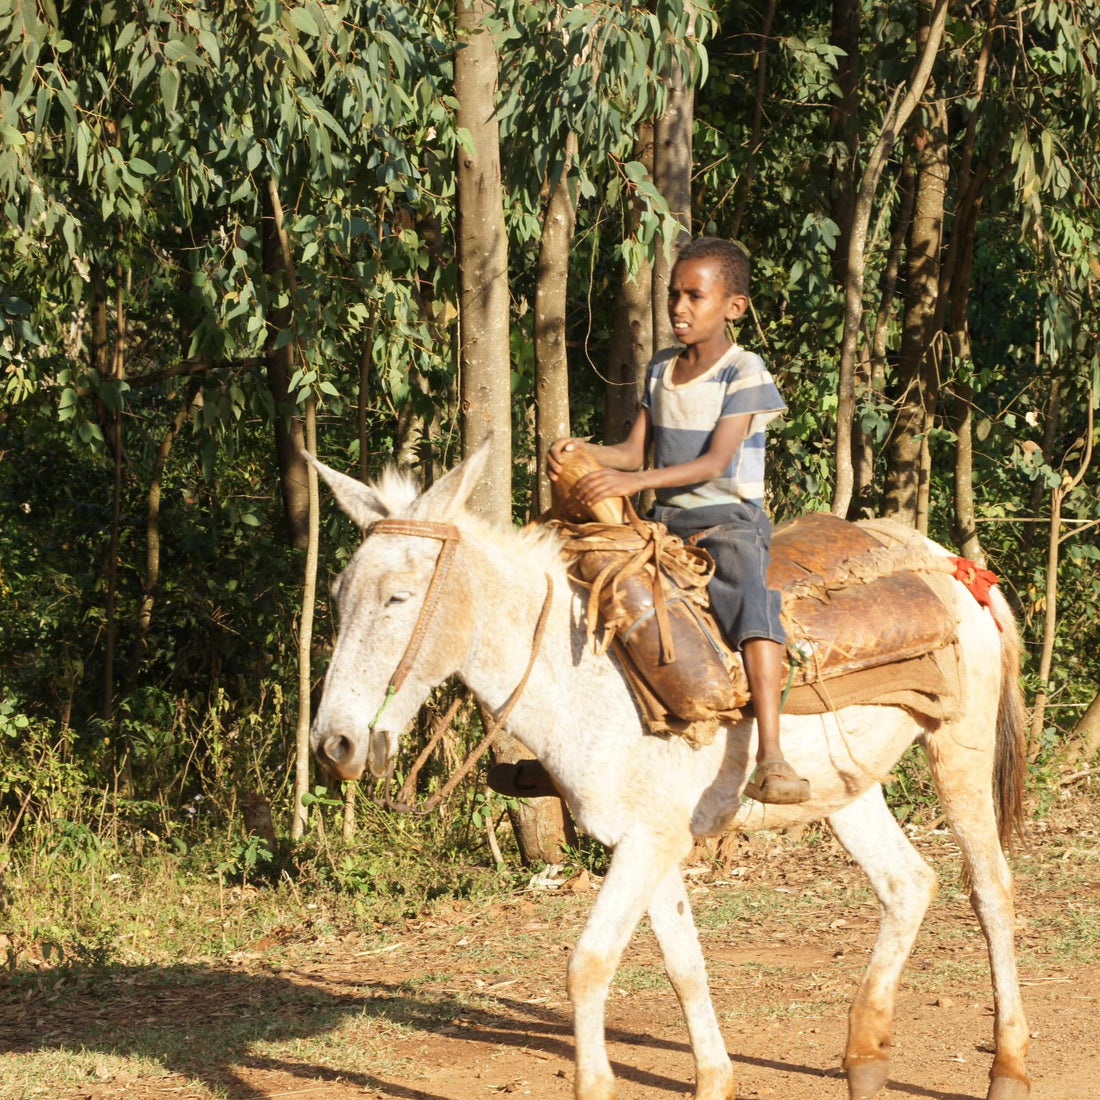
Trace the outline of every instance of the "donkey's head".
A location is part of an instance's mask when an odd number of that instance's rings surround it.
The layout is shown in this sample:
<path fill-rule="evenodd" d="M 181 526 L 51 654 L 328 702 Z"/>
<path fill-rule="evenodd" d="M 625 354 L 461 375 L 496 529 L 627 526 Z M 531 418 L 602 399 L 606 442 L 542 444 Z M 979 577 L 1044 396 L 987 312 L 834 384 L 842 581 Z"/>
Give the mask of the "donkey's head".
<path fill-rule="evenodd" d="M 333 587 L 339 629 L 320 704 L 312 725 L 311 746 L 322 766 L 341 779 L 359 779 L 367 769 L 377 778 L 386 774 L 397 752 L 399 735 L 415 715 L 431 689 L 456 671 L 469 647 L 474 618 L 470 586 L 461 566 L 461 535 L 456 522 L 486 463 L 489 441 L 420 496 L 393 491 L 392 484 L 366 485 L 307 456 L 333 491 L 341 508 L 364 530 L 365 539 Z"/>

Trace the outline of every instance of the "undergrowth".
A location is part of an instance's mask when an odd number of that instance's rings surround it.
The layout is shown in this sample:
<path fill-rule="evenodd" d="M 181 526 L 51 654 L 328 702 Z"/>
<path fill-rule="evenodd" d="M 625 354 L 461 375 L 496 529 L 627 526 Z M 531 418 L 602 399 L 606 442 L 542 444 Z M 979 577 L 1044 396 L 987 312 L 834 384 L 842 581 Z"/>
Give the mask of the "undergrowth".
<path fill-rule="evenodd" d="M 279 837 L 273 845 L 259 836 L 195 825 L 165 837 L 148 830 L 125 830 L 104 819 L 101 825 L 63 819 L 46 821 L 0 852 L 0 961 L 15 986 L 54 969 L 93 973 L 119 965 L 157 965 L 170 961 L 213 960 L 244 949 L 274 932 L 293 930 L 294 936 L 315 936 L 352 927 L 371 932 L 429 912 L 437 899 L 487 899 L 508 892 L 527 878 L 511 858 L 512 872 L 498 868 L 485 850 L 448 844 L 438 822 L 392 817 L 361 806 L 358 834 L 350 843 L 339 838 L 339 822 L 329 820 L 294 845 Z"/>

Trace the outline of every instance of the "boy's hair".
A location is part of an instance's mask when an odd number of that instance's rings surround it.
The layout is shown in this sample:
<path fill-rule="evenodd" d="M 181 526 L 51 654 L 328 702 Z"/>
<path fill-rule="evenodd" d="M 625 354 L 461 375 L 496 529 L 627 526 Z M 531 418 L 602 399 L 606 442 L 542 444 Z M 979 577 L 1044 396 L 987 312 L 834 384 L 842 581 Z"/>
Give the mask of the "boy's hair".
<path fill-rule="evenodd" d="M 717 261 L 722 279 L 730 294 L 749 296 L 751 261 L 744 247 L 724 238 L 710 237 L 699 237 L 686 242 L 678 251 L 676 262 L 687 260 L 712 259 Z"/>

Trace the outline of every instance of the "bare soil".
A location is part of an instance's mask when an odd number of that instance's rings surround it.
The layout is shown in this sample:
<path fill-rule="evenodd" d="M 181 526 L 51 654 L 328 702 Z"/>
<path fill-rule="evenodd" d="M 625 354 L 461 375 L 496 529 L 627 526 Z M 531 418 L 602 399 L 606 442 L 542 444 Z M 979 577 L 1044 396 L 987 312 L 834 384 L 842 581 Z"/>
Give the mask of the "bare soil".
<path fill-rule="evenodd" d="M 474 1100 L 506 1093 L 556 1100 L 572 1097 L 571 1014 L 563 986 L 566 961 L 598 884 L 584 873 L 551 880 L 495 904 L 443 902 L 428 916 L 395 926 L 320 937 L 300 927 L 277 930 L 226 962 L 121 970 L 49 996 L 0 1004 L 0 1053 L 83 1049 L 102 1052 L 87 1080 L 58 1095 L 68 1100 L 145 1100 L 223 1095 L 235 1098 Z M 715 1001 L 743 1099 L 844 1100 L 847 1094 L 839 1066 L 845 1035 L 847 1005 L 873 942 L 877 911 L 860 875 L 825 833 L 797 837 L 763 834 L 726 845 L 720 862 L 701 860 L 688 870 Z M 1066 808 L 1032 825 L 1027 847 L 1016 855 L 1021 973 L 1031 1030 L 1032 1095 L 1047 1100 L 1079 1100 L 1100 1096 L 1100 1051 L 1096 1043 L 1100 974 L 1100 850 L 1092 818 Z M 992 1003 L 983 940 L 957 881 L 957 855 L 949 837 L 935 828 L 913 838 L 944 882 L 921 933 L 898 998 L 892 1080 L 880 1096 L 956 1100 L 985 1097 L 991 1053 Z M 643 925 L 629 947 L 607 1005 L 608 1040 L 622 1100 L 691 1096 L 694 1071 L 676 999 L 663 975 L 653 936 Z"/>

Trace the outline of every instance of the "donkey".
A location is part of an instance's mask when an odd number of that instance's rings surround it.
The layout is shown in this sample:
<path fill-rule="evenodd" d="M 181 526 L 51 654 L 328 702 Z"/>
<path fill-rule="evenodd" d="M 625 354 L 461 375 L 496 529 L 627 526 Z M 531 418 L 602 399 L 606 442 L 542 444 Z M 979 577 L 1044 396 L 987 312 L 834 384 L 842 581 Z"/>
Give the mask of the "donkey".
<path fill-rule="evenodd" d="M 963 854 L 973 905 L 988 945 L 995 1005 L 993 1058 L 987 1100 L 1022 1100 L 1030 1093 L 1025 1061 L 1028 1035 L 1015 962 L 1013 884 L 1002 846 L 1021 823 L 1024 769 L 1018 635 L 1007 602 L 995 588 L 989 610 L 956 581 L 953 614 L 958 620 L 961 688 L 956 712 L 936 724 L 893 706 L 850 706 L 825 715 L 783 717 L 782 738 L 789 761 L 813 784 L 811 803 L 766 807 L 740 796 L 756 754 L 752 719 L 727 724 L 706 747 L 645 733 L 635 701 L 614 658 L 586 646 L 583 596 L 569 579 L 553 531 L 500 529 L 466 511 L 465 503 L 484 468 L 485 445 L 420 495 L 411 481 L 391 471 L 369 486 L 309 458 L 366 537 L 333 587 L 340 626 L 310 740 L 321 766 L 340 779 L 386 776 L 398 750 L 399 738 L 433 688 L 455 674 L 545 766 L 580 827 L 612 850 L 611 863 L 568 965 L 567 986 L 574 1009 L 576 1100 L 613 1100 L 616 1086 L 605 1046 L 604 1008 L 613 974 L 643 912 L 647 912 L 687 1024 L 696 1072 L 695 1100 L 732 1100 L 736 1092 L 731 1065 L 710 998 L 704 961 L 679 865 L 697 839 L 736 828 L 781 828 L 823 819 L 867 875 L 880 905 L 880 924 L 871 957 L 850 1009 L 844 1064 L 851 1100 L 872 1097 L 887 1081 L 895 997 L 902 970 L 937 886 L 937 876 L 912 847 L 884 800 L 881 782 L 913 741 L 924 747 L 941 804 Z M 947 553 L 929 541 L 929 553 Z"/>

